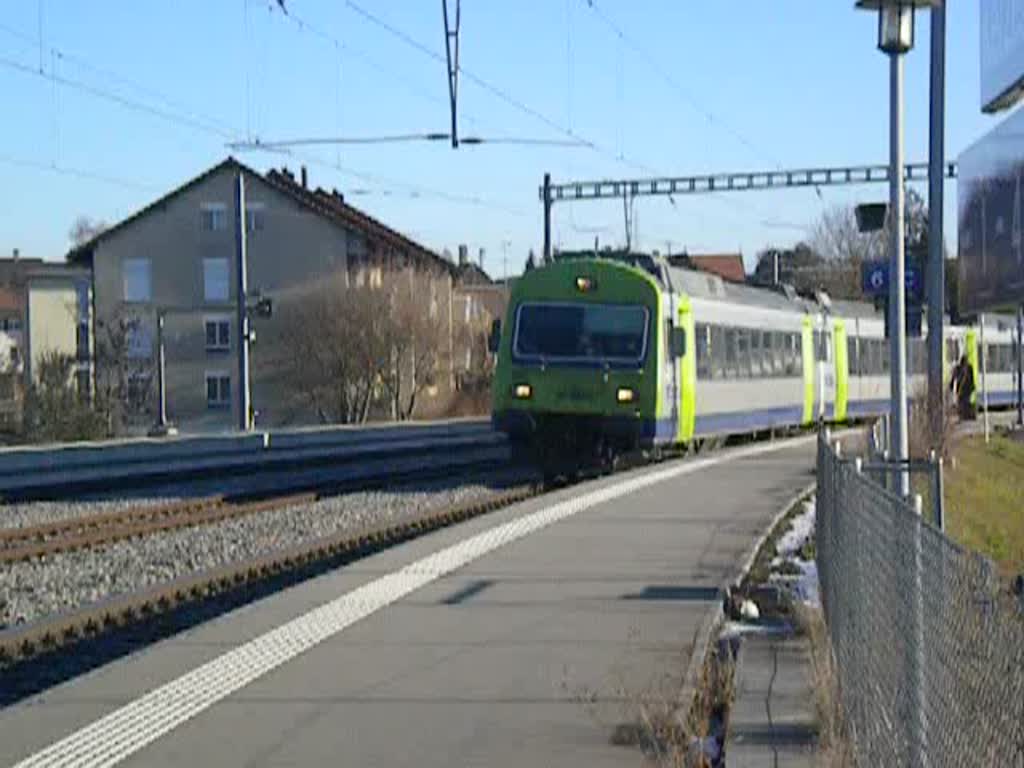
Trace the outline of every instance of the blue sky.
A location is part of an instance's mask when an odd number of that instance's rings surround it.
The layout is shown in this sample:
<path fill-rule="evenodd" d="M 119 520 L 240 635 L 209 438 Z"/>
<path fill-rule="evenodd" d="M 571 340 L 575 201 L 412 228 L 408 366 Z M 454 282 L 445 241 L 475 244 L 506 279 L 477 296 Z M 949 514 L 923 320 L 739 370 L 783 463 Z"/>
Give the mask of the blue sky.
<path fill-rule="evenodd" d="M 255 152 L 237 154 L 257 169 L 307 162 L 312 183 L 345 191 L 350 201 L 435 248 L 486 248 L 486 268 L 500 276 L 507 243 L 509 271 L 519 271 L 528 248 L 540 249 L 543 223 L 536 190 L 545 170 L 559 180 L 886 162 L 888 155 L 888 61 L 875 48 L 875 17 L 853 9 L 853 0 L 697 3 L 674 0 L 594 0 L 600 15 L 583 0 L 462 0 L 462 66 L 534 113 L 513 106 L 462 76 L 460 103 L 462 135 L 563 139 L 569 131 L 602 148 L 492 145 L 453 150 L 441 143 L 303 149 L 303 159 Z M 7 108 L 0 129 L 0 166 L 5 182 L 0 207 L 0 253 L 61 259 L 67 248 L 67 230 L 79 214 L 114 222 L 228 155 L 230 139 L 370 135 L 447 130 L 448 120 L 445 66 L 359 14 L 362 7 L 437 53 L 444 53 L 440 4 L 434 0 L 287 0 L 290 19 L 270 0 L 137 0 L 25 0 L 7 3 L 0 24 L 0 85 Z M 742 252 L 750 266 L 758 249 L 802 239 L 826 205 L 886 198 L 885 187 L 858 188 L 773 192 L 638 201 L 636 220 L 639 247 Z M 978 2 L 951 3 L 948 21 L 947 157 L 953 157 L 998 122 L 979 111 Z M 555 207 L 554 240 L 564 247 L 623 241 L 622 203 L 604 202 Z M 907 157 L 927 158 L 928 17 L 918 13 L 917 46 L 907 59 Z M 947 237 L 954 236 L 955 184 L 947 184 Z M 628 36 L 622 41 L 604 19 L 610 19 Z"/>

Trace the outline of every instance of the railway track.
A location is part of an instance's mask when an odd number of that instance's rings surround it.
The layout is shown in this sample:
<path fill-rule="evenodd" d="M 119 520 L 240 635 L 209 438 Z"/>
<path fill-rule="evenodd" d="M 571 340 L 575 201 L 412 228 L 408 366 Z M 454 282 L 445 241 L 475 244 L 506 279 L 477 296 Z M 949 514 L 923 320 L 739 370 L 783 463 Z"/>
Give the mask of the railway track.
<path fill-rule="evenodd" d="M 169 582 L 22 625 L 0 630 L 0 691 L 7 683 L 12 693 L 0 696 L 0 707 L 67 678 L 44 682 L 50 674 L 62 674 L 76 646 L 125 633 L 134 635 L 150 633 L 148 643 L 197 623 L 175 618 L 191 611 L 202 614 L 205 606 L 221 602 L 228 607 L 205 614 L 203 620 L 294 583 L 428 533 L 525 500 L 548 490 L 544 485 L 532 481 L 482 499 L 427 511 L 400 521 L 351 529 L 256 557 L 198 572 Z M 133 510 L 4 531 L 0 539 L 0 563 L 98 544 L 280 508 L 289 504 L 301 504 L 351 489 L 347 478 L 343 487 L 326 483 L 319 492 L 293 488 L 290 495 L 246 501 L 232 501 L 216 496 Z M 431 469 L 436 477 L 451 477 L 453 471 L 464 473 L 494 471 L 495 463 L 478 455 L 478 459 Z M 645 462 L 638 460 L 623 462 L 622 470 Z M 709 441 L 700 452 L 720 446 Z M 416 473 L 401 473 L 405 481 Z M 18 669 L 30 670 L 19 678 Z M 420 472 L 418 478 L 424 480 L 428 473 Z"/>
<path fill-rule="evenodd" d="M 120 512 L 84 516 L 25 527 L 0 529 L 0 564 L 13 563 L 93 547 L 106 545 L 117 541 L 176 530 L 187 527 L 210 524 L 261 512 L 315 501 L 318 496 L 314 493 L 303 493 L 246 502 L 234 502 L 222 497 L 213 497 L 154 505 L 147 505 Z"/>
<path fill-rule="evenodd" d="M 355 560 L 411 539 L 527 499 L 543 491 L 536 484 L 525 484 L 476 501 L 426 512 L 402 521 L 366 527 L 311 541 L 298 546 L 202 572 L 142 591 L 113 598 L 71 612 L 0 631 L 0 679 L 19 665 L 54 652 L 71 650 L 77 643 L 143 624 L 210 599 L 232 593 L 257 592 L 260 585 L 283 579 L 294 581 Z M 198 515 L 226 514 L 230 511 L 209 499 L 207 504 L 181 505 L 193 518 Z M 181 514 L 173 514 L 133 525 L 176 524 L 181 520 Z M 251 513 L 255 505 L 280 506 L 281 500 L 267 499 L 244 506 Z M 109 527 L 114 531 L 126 528 L 122 523 L 113 522 Z M 53 530 L 55 525 L 36 527 Z M 80 525 L 77 536 L 84 536 Z"/>
<path fill-rule="evenodd" d="M 508 466 L 507 458 L 497 449 L 475 451 L 459 450 L 441 457 L 397 457 L 387 461 L 368 462 L 359 473 L 348 472 L 340 478 L 329 469 L 319 468 L 303 473 L 267 474 L 262 485 L 249 479 L 231 492 L 158 504 L 150 504 L 121 511 L 77 517 L 17 528 L 0 528 L 0 566 L 186 528 L 207 525 L 271 510 L 282 509 L 349 492 L 366 490 L 494 471 Z M 220 482 L 222 487 L 229 485 L 226 479 Z"/>

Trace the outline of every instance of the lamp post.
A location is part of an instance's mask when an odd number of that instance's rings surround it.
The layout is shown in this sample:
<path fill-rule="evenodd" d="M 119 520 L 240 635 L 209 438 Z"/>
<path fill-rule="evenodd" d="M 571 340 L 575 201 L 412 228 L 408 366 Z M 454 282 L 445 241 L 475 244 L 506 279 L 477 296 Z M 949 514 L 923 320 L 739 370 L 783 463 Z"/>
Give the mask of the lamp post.
<path fill-rule="evenodd" d="M 934 5 L 936 0 L 858 0 L 856 8 L 876 11 L 878 15 L 878 48 L 890 57 L 890 238 L 889 302 L 891 345 L 891 455 L 896 461 L 905 462 L 909 456 L 906 368 L 906 316 L 904 231 L 903 146 L 904 119 L 903 112 L 903 56 L 914 47 L 914 8 Z M 909 496 L 909 475 L 902 466 L 898 476 L 898 490 L 903 497 Z"/>

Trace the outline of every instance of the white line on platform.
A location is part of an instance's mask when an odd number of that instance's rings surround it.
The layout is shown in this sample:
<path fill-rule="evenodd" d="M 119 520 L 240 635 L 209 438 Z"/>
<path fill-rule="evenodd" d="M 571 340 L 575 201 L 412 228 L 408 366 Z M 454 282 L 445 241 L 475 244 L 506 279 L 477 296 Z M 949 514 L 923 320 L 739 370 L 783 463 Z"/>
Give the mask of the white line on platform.
<path fill-rule="evenodd" d="M 85 768 L 113 766 L 240 689 L 348 627 L 418 589 L 503 546 L 599 504 L 605 503 L 671 478 L 699 471 L 725 462 L 804 444 L 817 438 L 813 436 L 772 444 L 755 446 L 704 459 L 690 461 L 622 481 L 523 516 L 470 537 L 349 592 L 233 650 L 156 689 L 18 763 L 15 768 L 74 766 Z"/>

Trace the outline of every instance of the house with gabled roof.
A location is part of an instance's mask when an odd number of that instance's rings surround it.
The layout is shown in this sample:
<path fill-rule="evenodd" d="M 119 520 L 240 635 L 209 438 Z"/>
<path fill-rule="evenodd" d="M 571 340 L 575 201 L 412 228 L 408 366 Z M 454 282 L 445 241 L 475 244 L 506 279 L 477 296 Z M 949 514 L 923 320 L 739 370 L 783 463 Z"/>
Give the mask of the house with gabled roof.
<path fill-rule="evenodd" d="M 416 278 L 431 297 L 429 305 L 452 325 L 459 319 L 450 309 L 458 277 L 458 266 L 388 225 L 349 204 L 338 191 L 310 187 L 304 167 L 298 179 L 287 169 L 273 169 L 264 175 L 229 157 L 69 252 L 67 261 L 92 269 L 96 343 L 100 349 L 129 313 L 133 319 L 126 354 L 145 362 L 156 361 L 156 312 L 163 312 L 168 418 L 185 431 L 229 430 L 239 422 L 237 397 L 236 246 L 235 223 L 238 219 L 235 194 L 238 175 L 245 178 L 248 290 L 278 301 L 340 273 L 359 282 L 378 279 L 381 269 L 414 267 Z M 290 385 L 287 371 L 271 351 L 281 340 L 273 318 L 253 320 L 256 339 L 251 352 L 251 387 L 257 427 L 313 423 L 318 420 Z M 144 365 L 135 372 L 139 389 L 151 392 L 144 400 L 147 412 L 138 415 L 138 427 L 143 428 L 155 418 L 155 365 Z M 457 379 L 456 350 L 448 349 L 433 396 L 442 400 Z M 455 339 L 457 329 L 449 326 L 449 336 Z"/>

